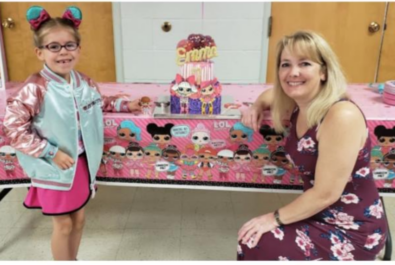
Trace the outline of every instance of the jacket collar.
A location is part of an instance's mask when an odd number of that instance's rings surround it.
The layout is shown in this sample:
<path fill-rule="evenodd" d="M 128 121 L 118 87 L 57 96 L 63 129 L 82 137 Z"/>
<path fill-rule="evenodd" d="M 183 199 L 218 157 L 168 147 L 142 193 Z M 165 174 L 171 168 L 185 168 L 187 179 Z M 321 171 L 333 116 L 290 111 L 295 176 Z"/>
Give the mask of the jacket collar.
<path fill-rule="evenodd" d="M 69 83 L 62 77 L 53 72 L 46 64 L 44 64 L 44 68 L 40 71 L 40 73 L 46 80 L 55 82 L 64 85 Z M 76 71 L 72 70 L 70 73 L 70 77 L 72 81 L 72 82 L 75 86 L 77 88 L 80 86 L 81 82 L 81 78 L 80 74 Z"/>

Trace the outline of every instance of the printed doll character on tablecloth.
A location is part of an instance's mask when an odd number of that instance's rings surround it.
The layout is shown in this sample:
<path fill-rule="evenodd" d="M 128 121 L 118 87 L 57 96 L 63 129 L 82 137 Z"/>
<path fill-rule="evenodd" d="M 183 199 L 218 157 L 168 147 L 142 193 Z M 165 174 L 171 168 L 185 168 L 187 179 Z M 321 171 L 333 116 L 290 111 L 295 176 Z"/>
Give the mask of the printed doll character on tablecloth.
<path fill-rule="evenodd" d="M 141 141 L 141 129 L 138 127 L 136 125 L 133 121 L 127 120 L 123 120 L 117 128 L 117 139 L 121 140 L 123 142 L 128 142 L 126 143 L 132 142 Z"/>
<path fill-rule="evenodd" d="M 197 124 L 196 128 L 192 130 L 190 139 L 194 145 L 195 150 L 198 151 L 203 147 L 210 143 L 211 140 L 210 133 L 211 135 L 210 130 L 205 127 L 204 124 L 201 123 Z"/>
<path fill-rule="evenodd" d="M 194 144 L 187 144 L 181 155 L 180 164 L 181 164 L 182 174 L 182 178 L 186 180 L 189 176 L 192 180 L 196 178 L 195 173 L 196 168 L 197 170 L 198 159 L 198 155 L 194 148 Z"/>
<path fill-rule="evenodd" d="M 228 175 L 232 166 L 234 166 L 234 153 L 232 150 L 226 149 L 222 149 L 224 150 L 219 151 L 217 155 L 217 159 L 216 162 L 218 166 L 219 175 L 219 179 L 223 181 L 227 181 L 228 179 Z"/>
<path fill-rule="evenodd" d="M 208 180 L 211 181 L 213 176 L 212 171 L 211 171 L 214 166 L 214 164 L 216 157 L 217 151 L 211 147 L 202 147 L 198 152 L 199 157 L 199 161 L 198 166 L 199 170 L 197 178 L 198 180 L 202 180 L 204 176 L 205 175 L 206 175 Z"/>
<path fill-rule="evenodd" d="M 172 107 L 171 113 L 189 114 L 189 105 L 190 99 L 197 99 L 198 94 L 198 90 L 195 84 L 195 76 L 193 75 L 185 79 L 179 74 L 177 74 L 176 79 L 172 82 L 170 92 L 171 90 L 171 109 Z"/>
<path fill-rule="evenodd" d="M 277 167 L 273 182 L 275 184 L 281 184 L 282 182 L 283 177 L 287 171 L 286 168 L 290 168 L 292 166 L 291 165 L 283 146 L 279 146 L 275 151 L 271 153 L 270 162 Z"/>
<path fill-rule="evenodd" d="M 126 150 L 124 147 L 117 145 L 110 147 L 110 161 L 112 162 L 112 166 L 114 174 L 114 176 L 119 177 L 124 177 L 123 172 L 125 156 L 126 156 Z"/>
<path fill-rule="evenodd" d="M 381 147 L 380 146 L 376 146 L 371 149 L 370 163 L 370 168 L 372 171 L 373 178 L 378 180 L 387 178 L 388 172 L 389 171 L 385 169 L 383 165 L 383 158 L 384 156 L 382 152 L 381 151 Z"/>
<path fill-rule="evenodd" d="M 139 103 L 141 107 L 141 110 L 144 115 L 150 115 L 152 114 L 151 107 L 152 109 L 151 104 L 151 98 L 150 98 L 146 96 L 145 96 L 141 98 Z"/>
<path fill-rule="evenodd" d="M 106 177 L 108 172 L 107 171 L 107 164 L 109 159 L 110 153 L 110 147 L 105 145 L 103 148 L 102 158 L 100 164 L 99 170 L 102 174 L 105 178 Z"/>
<path fill-rule="evenodd" d="M 260 128 L 259 132 L 262 136 L 263 138 L 264 144 L 267 144 L 270 151 L 270 152 L 274 152 L 277 148 L 278 146 L 282 144 L 284 139 L 284 135 L 281 133 L 279 133 L 275 132 L 274 128 L 273 128 L 268 125 L 264 125 Z"/>
<path fill-rule="evenodd" d="M 245 126 L 240 122 L 236 122 L 231 128 L 229 132 L 229 136 L 228 141 L 229 139 L 230 144 L 229 148 L 235 151 L 239 146 L 241 144 L 245 144 L 248 142 L 252 142 L 253 138 L 253 135 L 254 131 L 250 128 Z"/>
<path fill-rule="evenodd" d="M 133 177 L 140 177 L 140 170 L 144 169 L 144 165 L 143 161 L 144 157 L 144 150 L 139 144 L 135 142 L 130 142 L 129 145 L 126 150 L 126 157 L 127 161 L 126 164 L 130 170 L 130 176 Z"/>
<path fill-rule="evenodd" d="M 389 153 L 392 149 L 395 149 L 395 127 L 391 128 L 393 129 L 387 129 L 384 125 L 380 125 L 375 128 L 374 133 L 375 134 L 377 138 L 378 144 L 380 146 L 382 154 L 385 155 Z"/>
<path fill-rule="evenodd" d="M 162 158 L 168 162 L 169 164 L 169 168 L 167 172 L 167 179 L 175 179 L 175 176 L 180 164 L 179 165 L 179 161 L 181 153 L 177 148 L 177 146 L 173 145 L 168 145 L 167 147 L 162 150 Z"/>
<path fill-rule="evenodd" d="M 262 144 L 264 145 L 261 145 L 256 149 L 253 152 L 252 162 L 251 163 L 250 168 L 253 173 L 252 182 L 255 183 L 260 178 L 261 182 L 265 182 L 265 176 L 263 172 L 264 167 L 270 164 L 270 157 L 271 153 L 266 144 Z"/>
<path fill-rule="evenodd" d="M 162 154 L 162 150 L 155 143 L 151 143 L 151 144 L 147 146 L 144 148 L 145 156 L 145 165 L 147 169 L 146 178 L 150 179 L 153 172 L 154 172 L 156 180 L 159 176 L 159 172 L 156 169 L 156 164 L 161 158 Z"/>
<path fill-rule="evenodd" d="M 157 144 L 159 148 L 163 150 L 163 149 L 167 147 L 171 140 L 172 139 L 171 130 L 174 126 L 174 124 L 170 123 L 165 124 L 165 126 L 159 126 L 154 123 L 149 123 L 146 128 L 148 133 L 152 136 L 153 143 Z"/>
<path fill-rule="evenodd" d="M 246 177 L 246 173 L 252 172 L 251 171 L 250 166 L 253 155 L 251 151 L 248 146 L 249 145 L 241 144 L 235 152 L 234 154 L 234 158 L 235 164 L 233 168 L 236 173 L 236 180 L 239 181 L 245 181 Z"/>
<path fill-rule="evenodd" d="M 394 180 L 395 178 L 395 149 L 393 149 L 383 157 L 383 166 L 388 170 L 388 174 L 386 179 L 385 180 L 384 188 L 391 188 Z"/>
<path fill-rule="evenodd" d="M 20 168 L 17 160 L 16 153 L 14 148 L 8 145 L 7 145 L 0 147 L 0 161 L 3 165 L 3 170 L 4 168 L 6 178 L 8 179 L 17 178 L 15 170 L 17 166 Z"/>

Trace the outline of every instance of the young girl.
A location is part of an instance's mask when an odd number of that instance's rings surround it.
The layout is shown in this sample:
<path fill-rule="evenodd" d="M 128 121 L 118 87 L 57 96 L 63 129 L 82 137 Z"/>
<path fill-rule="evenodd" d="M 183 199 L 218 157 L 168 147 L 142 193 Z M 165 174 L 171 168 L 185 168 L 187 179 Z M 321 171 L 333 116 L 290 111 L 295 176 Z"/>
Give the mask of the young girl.
<path fill-rule="evenodd" d="M 129 102 L 116 97 L 107 97 L 101 96 L 97 85 L 88 77 L 74 70 L 80 56 L 80 49 L 81 38 L 77 29 L 83 16 L 77 7 L 68 7 L 62 17 L 52 18 L 42 7 L 34 6 L 27 11 L 27 18 L 33 30 L 36 56 L 44 63 L 43 69 L 29 77 L 19 91 L 7 100 L 7 104 L 4 125 L 6 135 L 11 140 L 11 144 L 17 151 L 17 156 L 22 167 L 31 179 L 32 187 L 30 188 L 24 203 L 27 208 L 41 208 L 44 215 L 53 216 L 52 252 L 54 260 L 76 260 L 85 220 L 84 208 L 90 197 L 95 195 L 95 175 L 100 165 L 103 148 L 103 118 L 102 111 L 130 111 L 139 110 L 138 100 Z"/>

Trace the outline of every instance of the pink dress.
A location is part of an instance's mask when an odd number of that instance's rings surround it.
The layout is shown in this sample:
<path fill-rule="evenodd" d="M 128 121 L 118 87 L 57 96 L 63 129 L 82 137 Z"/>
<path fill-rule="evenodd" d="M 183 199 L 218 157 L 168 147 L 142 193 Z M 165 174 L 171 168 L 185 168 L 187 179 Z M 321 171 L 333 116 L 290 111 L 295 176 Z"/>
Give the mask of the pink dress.
<path fill-rule="evenodd" d="M 88 202 L 91 196 L 90 183 L 89 170 L 88 170 L 86 154 L 84 152 L 78 159 L 76 173 L 72 187 L 69 191 L 62 191 L 40 188 L 31 186 L 23 204 L 26 208 L 33 209 L 41 209 L 44 215 L 58 215 L 69 214 L 77 211 L 84 207 Z"/>

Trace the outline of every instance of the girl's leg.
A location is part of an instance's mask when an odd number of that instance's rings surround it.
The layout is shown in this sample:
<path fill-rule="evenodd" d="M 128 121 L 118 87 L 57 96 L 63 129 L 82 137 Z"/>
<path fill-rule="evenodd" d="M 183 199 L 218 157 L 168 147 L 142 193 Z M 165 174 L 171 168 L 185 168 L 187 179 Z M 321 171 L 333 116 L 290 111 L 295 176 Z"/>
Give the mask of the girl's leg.
<path fill-rule="evenodd" d="M 70 246 L 69 241 L 70 243 L 70 236 L 72 232 L 73 228 L 73 224 L 72 219 L 70 215 L 61 215 L 59 216 L 55 216 L 51 219 L 53 219 L 53 230 L 51 244 L 52 253 L 54 260 L 73 260 L 76 258 L 71 255 Z"/>
<path fill-rule="evenodd" d="M 70 214 L 72 221 L 73 226 L 71 234 L 69 243 L 70 245 L 70 253 L 73 260 L 77 259 L 78 250 L 80 245 L 82 235 L 85 222 L 85 212 L 84 208 L 83 208 L 78 211 L 74 213 Z"/>

